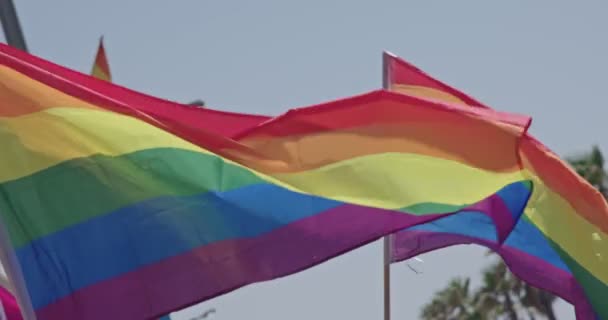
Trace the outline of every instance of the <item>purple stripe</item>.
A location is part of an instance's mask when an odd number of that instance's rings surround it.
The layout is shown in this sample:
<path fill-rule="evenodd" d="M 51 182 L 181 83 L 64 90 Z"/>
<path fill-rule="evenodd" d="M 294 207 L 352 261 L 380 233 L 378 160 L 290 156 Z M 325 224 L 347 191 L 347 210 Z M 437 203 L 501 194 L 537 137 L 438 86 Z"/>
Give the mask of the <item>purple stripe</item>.
<path fill-rule="evenodd" d="M 459 244 L 477 244 L 488 248 L 499 254 L 512 273 L 524 281 L 533 286 L 552 293 L 573 304 L 576 309 L 577 319 L 592 319 L 593 311 L 584 294 L 582 289 L 573 276 L 566 271 L 556 267 L 545 261 L 515 248 L 504 245 L 500 245 L 495 242 L 483 239 L 449 233 L 409 230 L 397 233 L 393 238 L 393 245 L 392 262 L 399 262 L 427 252 Z"/>
<path fill-rule="evenodd" d="M 107 319 L 126 320 L 158 317 L 231 291 L 248 284 L 285 276 L 308 268 L 375 240 L 383 236 L 414 225 L 431 221 L 445 215 L 433 215 L 417 216 L 392 211 L 348 205 L 344 205 L 301 220 L 255 238 L 228 240 L 201 247 L 185 254 L 165 259 L 160 262 L 82 289 L 73 294 L 37 311 L 38 320 L 76 319 L 103 320 Z"/>
<path fill-rule="evenodd" d="M 521 211 L 517 213 L 512 213 L 507 206 L 502 198 L 498 194 L 494 194 L 486 199 L 468 207 L 463 211 L 477 211 L 485 213 L 493 220 L 496 230 L 497 238 L 499 243 L 503 243 L 514 228 L 521 213 Z"/>

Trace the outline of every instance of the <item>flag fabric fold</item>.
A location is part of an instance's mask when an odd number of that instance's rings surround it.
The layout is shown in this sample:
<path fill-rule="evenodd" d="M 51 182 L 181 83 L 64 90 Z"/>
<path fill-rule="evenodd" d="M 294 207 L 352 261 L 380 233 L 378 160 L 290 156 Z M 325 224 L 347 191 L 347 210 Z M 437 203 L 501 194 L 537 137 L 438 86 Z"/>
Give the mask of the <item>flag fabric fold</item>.
<path fill-rule="evenodd" d="M 32 74 L 32 70 L 42 70 L 49 73 L 38 77 L 51 84 L 57 83 L 57 77 L 69 79 L 72 86 L 63 90 L 67 93 L 75 95 L 84 96 L 93 103 L 99 103 L 124 108 L 135 108 L 153 117 L 168 122 L 178 122 L 180 126 L 195 127 L 203 126 L 207 131 L 230 138 L 240 133 L 271 119 L 272 117 L 262 115 L 238 113 L 217 110 L 210 108 L 196 108 L 137 92 L 122 86 L 109 84 L 102 80 L 58 65 L 35 56 L 28 56 L 26 61 L 19 58 L 23 56 L 19 50 L 11 47 L 2 47 L 3 51 L 7 56 L 7 60 L 11 67 L 20 72 L 27 75 Z M 112 97 L 120 96 L 120 100 L 111 101 L 99 98 L 99 96 Z M 93 93 L 90 88 L 95 88 Z"/>
<path fill-rule="evenodd" d="M 577 319 L 608 319 L 608 306 L 602 300 L 608 293 L 608 244 L 605 240 L 608 236 L 608 207 L 602 195 L 572 170 L 570 166 L 532 136 L 527 133 L 522 138 L 519 152 L 525 174 L 532 182 L 534 189 L 522 216 L 504 242 L 494 236 L 495 229 L 500 227 L 484 216 L 461 213 L 429 223 L 416 226 L 397 233 L 394 237 L 392 260 L 396 262 L 411 258 L 419 254 L 440 248 L 458 244 L 476 244 L 486 246 L 500 255 L 513 273 L 530 284 L 553 293 L 575 305 Z M 385 53 L 387 61 L 390 87 L 393 91 L 426 99 L 478 109 L 491 110 L 488 106 L 438 80 L 433 78 L 408 62 L 391 54 Z"/>
<path fill-rule="evenodd" d="M 12 293 L 4 287 L 0 286 L 0 319 L 5 320 L 21 320 L 23 319 L 19 309 L 19 307 Z"/>
<path fill-rule="evenodd" d="M 480 215 L 504 226 L 516 225 L 534 186 L 524 173 L 518 151 L 531 119 L 489 110 L 476 110 L 384 91 L 379 91 L 291 111 L 274 119 L 236 114 L 221 114 L 233 120 L 231 130 L 211 129 L 186 119 L 186 115 L 206 116 L 212 113 L 146 96 L 108 83 L 83 76 L 43 60 L 0 45 L 0 150 L 0 213 L 11 240 L 0 245 L 14 251 L 27 293 L 26 298 L 37 319 L 125 319 L 156 318 L 254 282 L 266 281 L 301 271 L 393 232 L 464 212 Z M 497 237 L 506 237 L 509 228 L 497 230 Z"/>

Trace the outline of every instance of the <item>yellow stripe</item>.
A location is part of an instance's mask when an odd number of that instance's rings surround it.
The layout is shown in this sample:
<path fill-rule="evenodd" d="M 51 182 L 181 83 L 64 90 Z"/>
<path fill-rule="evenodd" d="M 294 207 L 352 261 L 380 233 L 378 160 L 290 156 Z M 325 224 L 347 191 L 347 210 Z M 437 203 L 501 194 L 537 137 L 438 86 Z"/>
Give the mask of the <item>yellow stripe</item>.
<path fill-rule="evenodd" d="M 521 172 L 496 173 L 467 166 L 458 162 L 415 154 L 388 153 L 360 157 L 326 166 L 312 171 L 269 176 L 257 173 L 261 178 L 296 191 L 314 194 L 338 200 L 384 208 L 399 208 L 424 201 L 429 201 L 450 204 L 466 204 L 480 200 L 509 183 L 522 180 Z M 93 109 L 53 108 L 45 111 L 12 118 L 0 118 L 0 150 L 4 150 L 12 156 L 4 158 L 0 171 L 0 183 L 34 173 L 67 160 L 99 154 L 113 156 L 151 148 L 168 147 L 210 153 L 201 148 L 140 120 L 123 115 Z M 246 159 L 235 153 L 234 160 L 251 167 L 257 160 Z"/>
<path fill-rule="evenodd" d="M 496 173 L 462 165 L 458 162 L 416 154 L 383 153 L 355 158 L 306 172 L 272 175 L 278 180 L 288 185 L 294 190 L 317 195 L 344 202 L 389 209 L 397 209 L 423 202 L 433 202 L 456 205 L 461 205 L 476 202 L 495 192 L 507 184 L 527 179 L 534 180 L 534 190 L 525 213 L 543 233 L 566 251 L 581 265 L 604 283 L 608 283 L 608 235 L 578 215 L 568 202 L 546 187 L 540 179 L 528 171 L 505 173 Z"/>
<path fill-rule="evenodd" d="M 345 202 L 388 209 L 396 209 L 424 202 L 433 202 L 456 205 L 463 205 L 480 201 L 508 184 L 526 179 L 522 172 L 497 173 L 470 167 L 454 161 L 416 154 L 394 153 L 384 153 L 359 157 L 343 161 L 317 169 L 303 172 L 271 175 L 275 178 L 301 191 Z"/>
<path fill-rule="evenodd" d="M 45 110 L 16 117 L 6 118 L 0 117 L 0 151 L 11 156 L 2 158 L 0 169 L 0 183 L 30 175 L 65 161 L 95 155 L 117 156 L 151 148 L 175 148 L 210 154 L 215 154 L 181 138 L 136 118 L 104 110 L 68 108 L 49 108 Z M 294 191 L 299 191 L 274 178 L 251 169 L 247 168 L 254 174 L 267 181 Z M 253 161 L 255 163 L 257 159 L 252 160 L 234 150 L 234 158 L 246 164 Z M 241 167 L 246 167 L 230 159 L 222 158 L 227 163 Z"/>
<path fill-rule="evenodd" d="M 444 91 L 436 89 L 430 87 L 413 85 L 397 84 L 392 84 L 390 89 L 395 92 L 414 96 L 429 99 L 436 100 L 449 103 L 462 104 L 466 105 L 466 103 L 457 97 Z"/>
<path fill-rule="evenodd" d="M 91 75 L 99 79 L 107 81 L 111 81 L 110 77 L 101 67 L 96 64 L 95 64 L 92 71 Z"/>
<path fill-rule="evenodd" d="M 582 266 L 604 283 L 608 283 L 608 235 L 582 217 L 578 215 L 570 204 L 556 193 L 547 188 L 537 176 L 530 176 L 535 188 L 525 212 L 526 216 L 549 238 L 557 244 Z"/>
<path fill-rule="evenodd" d="M 207 153 L 209 152 L 193 144 L 138 119 L 115 113 L 91 109 L 63 108 L 52 108 L 44 111 L 11 118 L 0 118 L 0 149 L 3 153 L 11 156 L 3 157 L 0 169 L 0 182 L 14 179 L 34 173 L 67 160 L 99 154 L 113 156 L 145 149 L 164 147 L 178 148 Z"/>

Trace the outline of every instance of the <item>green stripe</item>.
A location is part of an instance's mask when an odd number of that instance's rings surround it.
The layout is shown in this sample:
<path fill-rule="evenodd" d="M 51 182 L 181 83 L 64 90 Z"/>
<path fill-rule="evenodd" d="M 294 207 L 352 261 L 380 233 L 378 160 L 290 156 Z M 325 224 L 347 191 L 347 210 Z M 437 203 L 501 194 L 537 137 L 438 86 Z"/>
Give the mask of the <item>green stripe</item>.
<path fill-rule="evenodd" d="M 608 286 L 600 280 L 598 279 L 586 269 L 582 266 L 557 244 L 550 240 L 550 243 L 571 271 L 579 284 L 582 286 L 585 293 L 595 311 L 600 317 L 600 319 L 608 319 L 608 305 L 606 302 L 606 297 L 608 297 Z"/>
<path fill-rule="evenodd" d="M 21 247 L 36 239 L 67 227 L 133 203 L 161 196 L 185 196 L 204 193 L 210 191 L 225 191 L 264 181 L 246 169 L 225 162 L 217 156 L 179 149 L 161 148 L 145 150 L 114 157 L 98 155 L 68 161 L 23 178 L 0 184 L 0 211 L 15 247 Z"/>
<path fill-rule="evenodd" d="M 471 205 L 472 204 L 455 205 L 435 203 L 420 203 L 416 204 L 400 209 L 399 211 L 411 214 L 418 215 L 437 214 L 450 213 L 458 211 Z"/>
<path fill-rule="evenodd" d="M 0 184 L 0 213 L 8 227 L 9 233 L 15 247 L 20 248 L 35 240 L 65 228 L 131 204 L 162 196 L 185 196 L 199 194 L 211 191 L 226 191 L 253 184 L 266 182 L 246 169 L 223 161 L 220 157 L 187 150 L 171 148 L 158 148 L 145 150 L 118 156 L 107 156 L 99 155 L 71 160 L 23 178 Z M 418 215 L 453 212 L 469 205 L 448 205 L 433 203 L 420 203 L 398 210 L 410 214 Z"/>

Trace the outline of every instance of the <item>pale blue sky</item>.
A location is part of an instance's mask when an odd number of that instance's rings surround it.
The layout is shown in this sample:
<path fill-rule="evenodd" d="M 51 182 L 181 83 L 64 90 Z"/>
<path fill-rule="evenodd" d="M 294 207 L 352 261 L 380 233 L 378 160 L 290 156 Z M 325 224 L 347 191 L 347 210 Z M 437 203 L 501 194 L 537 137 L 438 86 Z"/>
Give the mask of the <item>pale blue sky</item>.
<path fill-rule="evenodd" d="M 560 155 L 583 151 L 595 142 L 608 151 L 606 115 L 608 61 L 607 20 L 608 2 L 603 0 L 420 1 L 309 0 L 305 1 L 271 0 L 246 1 L 210 0 L 175 1 L 131 0 L 78 1 L 56 0 L 52 1 L 15 1 L 31 52 L 74 69 L 89 72 L 100 34 L 105 34 L 107 50 L 115 82 L 157 96 L 186 102 L 199 97 L 215 108 L 235 111 L 276 114 L 298 107 L 377 89 L 381 84 L 381 51 L 385 49 L 403 57 L 443 80 L 501 110 L 525 113 L 534 116 L 532 132 Z M 184 319 L 205 308 L 215 307 L 218 312 L 209 318 L 221 320 L 259 319 L 342 319 L 357 320 L 380 319 L 382 314 L 381 245 L 374 243 L 304 272 L 282 279 L 249 286 L 180 313 L 177 318 Z M 393 266 L 393 319 L 416 319 L 421 305 L 450 278 L 457 275 L 473 275 L 478 282 L 477 272 L 488 262 L 480 248 L 459 247 L 443 250 L 424 256 L 425 263 L 414 263 L 423 273 L 416 276 L 404 263 Z M 573 311 L 567 304 L 559 304 L 559 319 L 573 319 Z"/>

